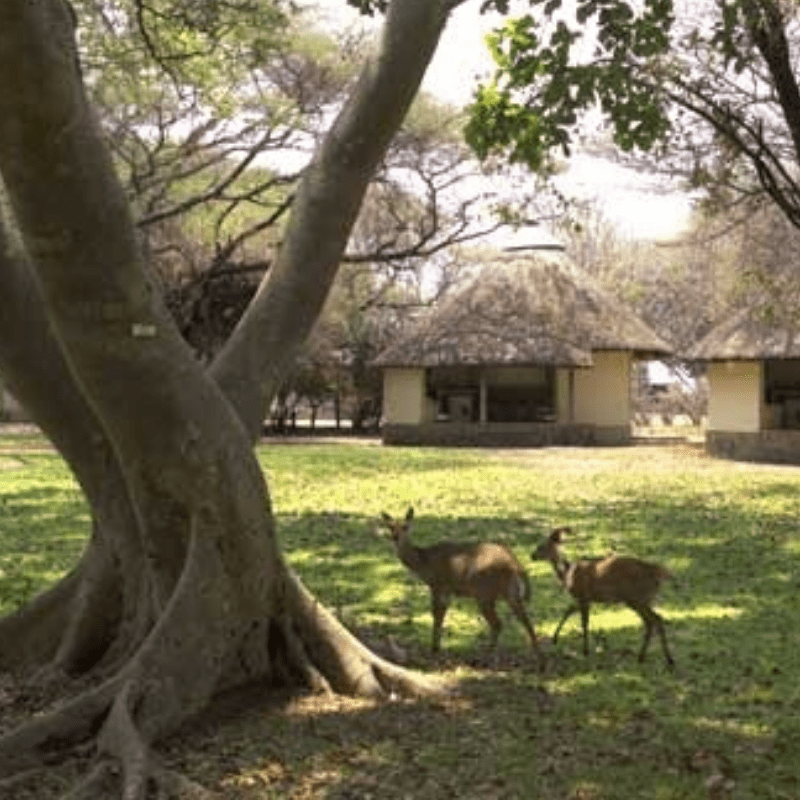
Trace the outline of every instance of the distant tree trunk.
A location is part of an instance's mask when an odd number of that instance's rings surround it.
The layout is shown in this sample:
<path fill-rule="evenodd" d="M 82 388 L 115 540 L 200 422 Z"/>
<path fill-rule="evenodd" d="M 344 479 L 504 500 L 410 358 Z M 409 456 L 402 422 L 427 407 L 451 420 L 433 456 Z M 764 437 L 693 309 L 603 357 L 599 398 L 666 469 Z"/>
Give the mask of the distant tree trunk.
<path fill-rule="evenodd" d="M 164 792 L 200 792 L 150 759 L 149 746 L 206 705 L 216 690 L 260 677 L 301 681 L 316 688 L 369 695 L 431 691 L 433 683 L 388 663 L 362 646 L 311 596 L 281 558 L 266 484 L 252 449 L 265 412 L 292 359 L 320 312 L 369 180 L 413 98 L 450 10 L 446 4 L 422 0 L 396 0 L 390 4 L 383 43 L 307 170 L 299 188 L 280 254 L 245 316 L 208 373 L 194 360 L 147 274 L 127 205 L 83 92 L 74 46 L 71 14 L 62 0 L 6 0 L 0 7 L 0 172 L 11 203 L 0 229 L 0 370 L 71 466 L 92 510 L 92 535 L 81 560 L 64 580 L 0 623 L 0 666 L 43 679 L 81 677 L 60 705 L 0 739 L 0 779 L 39 766 L 52 749 L 96 739 L 99 760 L 71 797 L 145 798 L 158 784 Z"/>

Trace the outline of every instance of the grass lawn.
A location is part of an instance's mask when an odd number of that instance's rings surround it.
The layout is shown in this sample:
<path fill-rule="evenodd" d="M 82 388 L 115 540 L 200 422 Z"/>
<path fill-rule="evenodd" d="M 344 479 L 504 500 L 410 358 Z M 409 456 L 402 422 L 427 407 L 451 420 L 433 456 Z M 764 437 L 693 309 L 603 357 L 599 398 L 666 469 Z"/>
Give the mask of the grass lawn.
<path fill-rule="evenodd" d="M 370 703 L 339 698 L 264 696 L 260 689 L 222 702 L 213 718 L 198 721 L 165 744 L 165 757 L 226 798 L 540 798 L 544 800 L 671 800 L 697 798 L 796 800 L 800 795 L 800 539 L 797 534 L 800 469 L 740 464 L 709 459 L 697 448 L 672 446 L 590 449 L 564 448 L 512 451 L 413 449 L 328 443 L 277 445 L 259 448 L 287 556 L 316 594 L 377 649 L 385 648 L 390 635 L 406 652 L 410 665 L 446 674 L 460 690 L 451 696 L 418 702 Z M 376 529 L 379 512 L 402 515 L 410 504 L 416 509 L 415 540 L 424 544 L 443 538 L 489 538 L 509 544 L 529 569 L 533 592 L 530 608 L 541 636 L 550 636 L 567 603 L 549 565 L 529 561 L 529 553 L 551 526 L 570 524 L 576 535 L 564 546 L 567 555 L 602 554 L 613 549 L 662 562 L 674 573 L 656 606 L 665 615 L 677 670 L 667 670 L 656 640 L 644 666 L 635 661 L 642 630 L 637 616 L 625 608 L 593 607 L 591 656 L 583 658 L 578 617 L 568 622 L 542 676 L 534 670 L 521 627 L 507 614 L 496 660 L 485 653 L 485 625 L 468 601 L 456 601 L 446 620 L 442 656 L 429 654 L 431 620 L 426 587 L 406 573 Z M 0 447 L 0 611 L 8 612 L 73 564 L 80 552 L 89 522 L 80 494 L 58 458 L 35 450 Z"/>

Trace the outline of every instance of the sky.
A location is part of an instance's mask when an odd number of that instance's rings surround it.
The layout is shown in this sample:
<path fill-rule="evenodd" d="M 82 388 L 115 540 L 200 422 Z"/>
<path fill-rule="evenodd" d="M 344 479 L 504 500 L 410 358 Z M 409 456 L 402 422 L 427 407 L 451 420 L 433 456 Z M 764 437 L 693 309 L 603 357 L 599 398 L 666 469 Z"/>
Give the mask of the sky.
<path fill-rule="evenodd" d="M 663 240 L 674 238 L 689 225 L 692 206 L 689 195 L 677 191 L 665 192 L 661 183 L 653 177 L 647 177 L 609 161 L 584 154 L 575 154 L 571 160 L 570 170 L 563 180 L 563 188 L 587 200 L 596 200 L 609 220 L 626 236 Z M 455 105 L 463 105 L 470 101 L 478 79 L 490 76 L 493 66 L 484 43 L 484 36 L 503 21 L 503 14 L 480 14 L 478 3 L 465 3 L 454 11 L 423 83 L 423 89 Z"/>
<path fill-rule="evenodd" d="M 663 241 L 676 238 L 689 224 L 692 206 L 690 196 L 680 191 L 666 191 L 656 179 L 587 154 L 574 154 L 560 189 L 583 200 L 594 200 L 623 236 Z M 461 5 L 452 14 L 439 46 L 424 79 L 422 89 L 457 107 L 469 102 L 479 79 L 489 77 L 493 68 L 484 41 L 485 35 L 502 22 L 503 16 L 496 13 L 479 14 L 480 3 L 469 2 Z M 334 29 L 363 24 L 363 18 L 343 0 L 308 0 L 321 9 L 324 24 Z"/>

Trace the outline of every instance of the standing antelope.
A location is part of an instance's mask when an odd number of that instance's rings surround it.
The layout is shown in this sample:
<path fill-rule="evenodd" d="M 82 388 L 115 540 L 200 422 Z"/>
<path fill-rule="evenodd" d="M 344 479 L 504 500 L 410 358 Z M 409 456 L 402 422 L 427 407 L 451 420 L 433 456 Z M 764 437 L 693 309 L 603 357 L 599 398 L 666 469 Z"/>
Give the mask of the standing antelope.
<path fill-rule="evenodd" d="M 663 618 L 651 607 L 662 582 L 671 575 L 664 567 L 632 557 L 613 555 L 599 558 L 582 559 L 570 564 L 561 553 L 560 547 L 564 535 L 571 533 L 571 528 L 555 528 L 531 555 L 533 560 L 548 560 L 552 565 L 557 577 L 575 601 L 567 608 L 552 638 L 555 645 L 562 627 L 568 618 L 577 611 L 581 613 L 584 655 L 588 655 L 588 632 L 589 610 L 592 602 L 605 603 L 624 603 L 639 615 L 645 627 L 643 642 L 638 657 L 640 662 L 644 661 L 653 629 L 658 633 L 668 666 L 675 666 L 668 647 Z"/>
<path fill-rule="evenodd" d="M 495 608 L 497 600 L 505 600 L 530 637 L 532 649 L 538 653 L 537 637 L 524 605 L 530 594 L 529 582 L 525 570 L 509 548 L 501 544 L 488 542 L 466 543 L 444 541 L 428 547 L 416 547 L 411 542 L 409 536 L 414 513 L 410 507 L 404 520 L 394 520 L 387 513 L 382 513 L 382 522 L 389 531 L 393 544 L 402 563 L 428 585 L 431 596 L 433 623 L 432 651 L 439 652 L 443 621 L 452 597 L 461 596 L 474 598 L 491 631 L 490 647 L 495 648 L 502 625 Z"/>

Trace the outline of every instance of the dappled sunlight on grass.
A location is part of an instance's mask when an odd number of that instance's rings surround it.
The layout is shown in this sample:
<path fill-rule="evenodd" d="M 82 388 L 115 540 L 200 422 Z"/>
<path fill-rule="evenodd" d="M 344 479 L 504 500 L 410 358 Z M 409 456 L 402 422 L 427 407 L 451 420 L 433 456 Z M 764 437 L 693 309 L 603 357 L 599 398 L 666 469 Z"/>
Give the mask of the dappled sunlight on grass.
<path fill-rule="evenodd" d="M 578 617 L 567 624 L 557 647 L 547 647 L 548 666 L 544 681 L 555 705 L 544 717 L 530 690 L 538 681 L 531 672 L 475 673 L 462 668 L 459 681 L 480 696 L 474 715 L 489 703 L 495 728 L 511 724 L 516 745 L 496 736 L 486 751 L 506 750 L 501 760 L 508 775 L 520 775 L 543 796 L 611 799 L 704 797 L 705 782 L 721 762 L 734 762 L 739 796 L 778 799 L 790 797 L 796 786 L 793 762 L 776 767 L 776 740 L 791 703 L 798 632 L 786 627 L 796 594 L 800 549 L 796 535 L 800 470 L 740 465 L 706 458 L 701 452 L 662 448 L 585 451 L 561 447 L 554 450 L 487 452 L 478 464 L 475 453 L 448 452 L 449 467 L 442 467 L 439 452 L 416 453 L 414 474 L 404 471 L 405 452 L 382 451 L 360 509 L 366 519 L 384 509 L 396 515 L 412 504 L 418 510 L 414 538 L 423 545 L 446 537 L 495 539 L 509 544 L 528 568 L 532 583 L 531 608 L 540 636 L 550 635 L 568 602 L 547 565 L 529 563 L 528 554 L 545 532 L 554 524 L 570 524 L 575 533 L 565 545 L 568 556 L 601 555 L 613 550 L 659 561 L 674 573 L 655 605 L 664 615 L 678 666 L 674 673 L 666 668 L 656 641 L 644 665 L 635 662 L 643 628 L 636 614 L 624 608 L 592 606 L 591 654 L 583 658 Z M 374 592 L 389 614 L 381 626 L 378 608 L 366 613 L 372 631 L 396 634 L 422 666 L 436 667 L 427 650 L 431 627 L 427 590 L 398 567 L 395 577 L 401 594 Z M 444 645 L 447 663 L 469 662 L 485 638 L 484 624 L 468 601 L 459 601 L 448 612 Z M 350 495 L 332 501 L 339 488 L 353 489 L 333 476 L 325 491 L 327 506 L 358 513 Z M 525 641 L 507 614 L 500 645 L 524 653 Z M 536 718 L 533 734 L 519 718 L 527 704 Z M 394 554 L 363 540 L 365 548 L 392 563 Z M 531 796 L 529 787 L 504 796 Z M 459 756 L 472 751 L 462 743 Z"/>
<path fill-rule="evenodd" d="M 743 609 L 736 607 L 705 603 L 696 605 L 690 608 L 677 608 L 666 605 L 659 606 L 666 616 L 668 613 L 670 621 L 729 619 L 734 619 L 740 616 L 744 613 Z"/>
<path fill-rule="evenodd" d="M 385 654 L 388 641 L 396 642 L 410 667 L 440 674 L 457 684 L 459 693 L 433 700 L 379 704 L 338 698 L 290 698 L 270 703 L 263 690 L 243 703 L 244 714 L 225 715 L 217 728 L 201 727 L 166 747 L 164 756 L 229 800 L 441 797 L 564 800 L 671 800 L 709 797 L 706 781 L 720 769 L 736 783 L 731 800 L 794 800 L 800 780 L 800 689 L 796 688 L 800 630 L 796 609 L 800 586 L 800 469 L 739 464 L 707 458 L 698 448 L 654 447 L 486 451 L 369 447 L 327 444 L 259 447 L 286 557 L 317 596 L 370 646 Z M 389 542 L 376 531 L 380 511 L 399 515 L 415 506 L 414 542 L 425 545 L 446 538 L 496 540 L 510 545 L 528 571 L 532 588 L 529 606 L 546 654 L 546 670 L 540 675 L 521 627 L 501 605 L 504 625 L 497 654 L 486 652 L 487 626 L 469 599 L 455 599 L 446 618 L 442 654 L 432 656 L 429 590 L 400 564 Z M 88 514 L 77 487 L 57 457 L 3 450 L 6 467 L 0 471 L 0 609 L 11 610 L 75 563 L 90 529 Z M 664 617 L 677 668 L 668 670 L 655 638 L 644 664 L 636 662 L 643 629 L 637 614 L 623 607 L 593 605 L 590 620 L 590 654 L 584 658 L 579 616 L 571 618 L 555 647 L 547 640 L 569 602 L 548 564 L 530 562 L 530 552 L 556 523 L 575 529 L 563 546 L 569 559 L 617 551 L 663 563 L 673 574 L 654 605 Z"/>
<path fill-rule="evenodd" d="M 589 671 L 570 675 L 565 677 L 559 677 L 552 681 L 551 687 L 551 691 L 558 695 L 570 695 L 587 690 L 591 691 L 597 687 L 604 679 L 604 675 Z"/>
<path fill-rule="evenodd" d="M 774 729 L 754 722 L 724 719 L 712 719 L 700 717 L 693 720 L 693 724 L 699 732 L 708 731 L 737 735 L 745 739 L 756 740 L 767 742 L 771 740 L 774 735 Z"/>
<path fill-rule="evenodd" d="M 89 515 L 81 493 L 61 459 L 55 456 L 25 454 L 16 468 L 0 470 L 0 613 L 7 613 L 21 606 L 31 597 L 56 580 L 76 562 L 85 545 L 89 529 Z"/>

